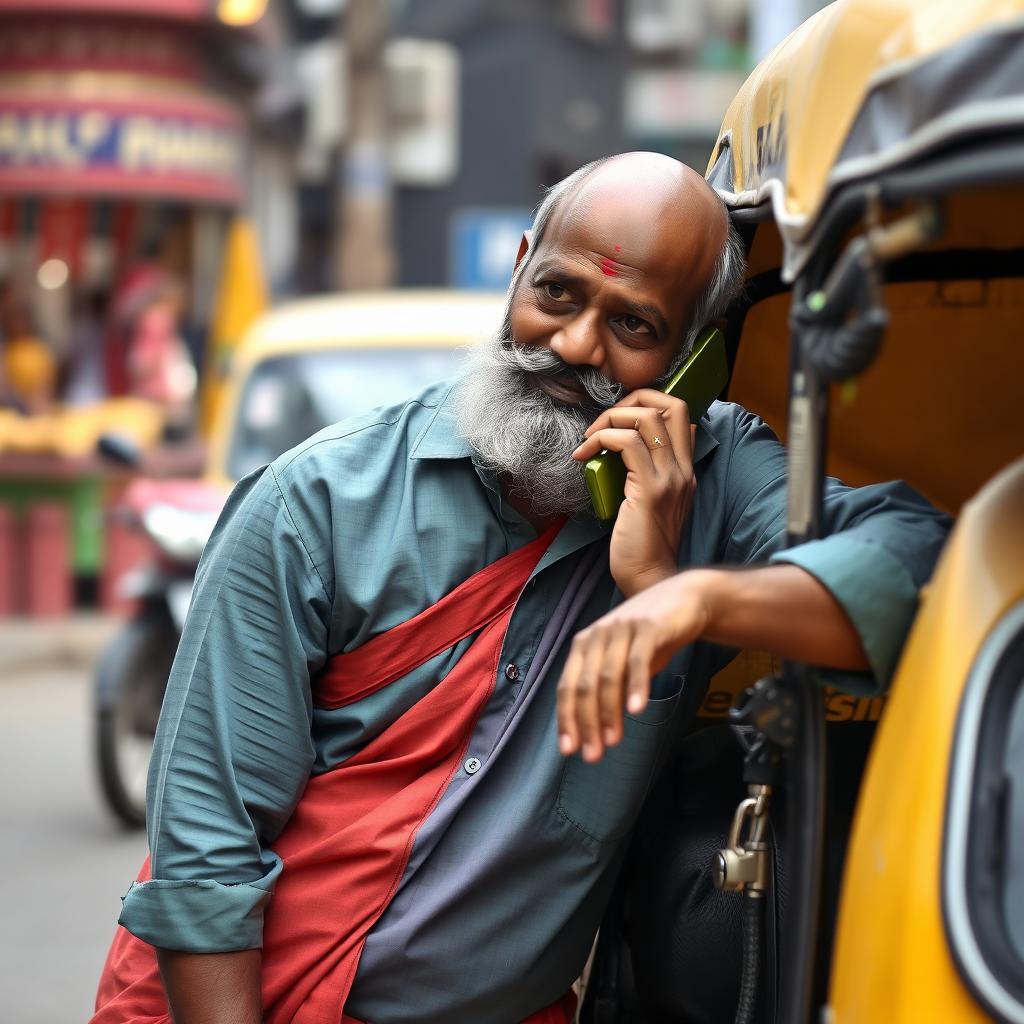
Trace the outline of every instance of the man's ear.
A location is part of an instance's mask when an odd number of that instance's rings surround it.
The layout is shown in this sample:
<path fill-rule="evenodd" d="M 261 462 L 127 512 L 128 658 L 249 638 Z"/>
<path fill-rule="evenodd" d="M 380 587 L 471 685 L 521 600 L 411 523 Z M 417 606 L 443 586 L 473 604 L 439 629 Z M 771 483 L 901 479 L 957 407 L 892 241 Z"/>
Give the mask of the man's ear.
<path fill-rule="evenodd" d="M 514 270 L 518 269 L 522 261 L 528 252 L 532 243 L 533 231 L 528 229 L 523 233 L 518 250 L 514 265 Z"/>

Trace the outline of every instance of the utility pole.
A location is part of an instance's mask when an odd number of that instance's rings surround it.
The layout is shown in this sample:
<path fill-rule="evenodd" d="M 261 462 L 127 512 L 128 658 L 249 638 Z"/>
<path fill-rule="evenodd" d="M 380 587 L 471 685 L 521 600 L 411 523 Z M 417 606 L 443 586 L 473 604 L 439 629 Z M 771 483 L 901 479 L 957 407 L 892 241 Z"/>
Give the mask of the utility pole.
<path fill-rule="evenodd" d="M 334 279 L 339 289 L 389 288 L 394 282 L 395 260 L 392 237 L 392 186 L 388 161 L 388 104 L 384 49 L 388 33 L 388 3 L 378 0 L 349 0 L 338 22 L 341 43 L 348 57 L 342 64 L 347 75 L 348 131 L 338 167 L 335 207 L 335 242 Z"/>

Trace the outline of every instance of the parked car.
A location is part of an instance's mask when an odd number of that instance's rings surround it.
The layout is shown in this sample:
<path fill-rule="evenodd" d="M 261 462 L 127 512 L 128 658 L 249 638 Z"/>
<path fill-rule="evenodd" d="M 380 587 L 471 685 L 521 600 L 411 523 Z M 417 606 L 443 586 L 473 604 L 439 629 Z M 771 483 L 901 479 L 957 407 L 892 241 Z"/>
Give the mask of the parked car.
<path fill-rule="evenodd" d="M 247 331 L 237 351 L 224 401 L 212 433 L 203 480 L 136 479 L 128 488 L 122 505 L 136 527 L 149 537 L 159 554 L 151 563 L 129 573 L 122 582 L 121 594 L 135 600 L 137 609 L 103 654 L 95 681 L 95 751 L 102 791 L 111 809 L 126 824 L 137 828 L 145 823 L 145 786 L 157 718 L 189 602 L 198 561 L 232 483 L 331 423 L 397 400 L 456 372 L 466 346 L 498 330 L 505 296 L 488 293 L 459 293 L 439 290 L 354 294 L 308 298 L 284 304 L 259 318 Z M 134 457 L 121 450 L 122 462 Z"/>

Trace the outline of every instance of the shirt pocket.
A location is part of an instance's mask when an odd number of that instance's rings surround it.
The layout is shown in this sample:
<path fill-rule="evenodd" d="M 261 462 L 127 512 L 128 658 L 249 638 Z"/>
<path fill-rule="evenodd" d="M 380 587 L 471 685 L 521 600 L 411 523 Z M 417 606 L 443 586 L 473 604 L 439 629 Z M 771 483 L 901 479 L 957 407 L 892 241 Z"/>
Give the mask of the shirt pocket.
<path fill-rule="evenodd" d="M 558 815 L 573 826 L 579 838 L 587 845 L 611 843 L 625 836 L 635 823 L 654 774 L 662 744 L 668 731 L 667 726 L 677 705 L 679 690 L 671 696 L 658 700 L 651 700 L 638 715 L 625 714 L 623 737 L 617 746 L 607 748 L 601 760 L 594 764 L 585 762 L 579 754 L 568 758 L 562 773 L 557 802 Z"/>

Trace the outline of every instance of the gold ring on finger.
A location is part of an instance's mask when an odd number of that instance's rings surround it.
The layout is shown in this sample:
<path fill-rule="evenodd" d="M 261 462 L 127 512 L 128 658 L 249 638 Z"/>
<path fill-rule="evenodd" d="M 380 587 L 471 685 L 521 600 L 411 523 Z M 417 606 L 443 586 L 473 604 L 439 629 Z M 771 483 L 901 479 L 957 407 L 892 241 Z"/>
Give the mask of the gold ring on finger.
<path fill-rule="evenodd" d="M 663 447 L 663 442 L 659 437 L 655 436 L 652 440 L 650 447 L 651 451 L 657 448 Z"/>
<path fill-rule="evenodd" d="M 637 418 L 634 423 L 633 429 L 639 432 L 639 426 L 640 422 Z"/>

